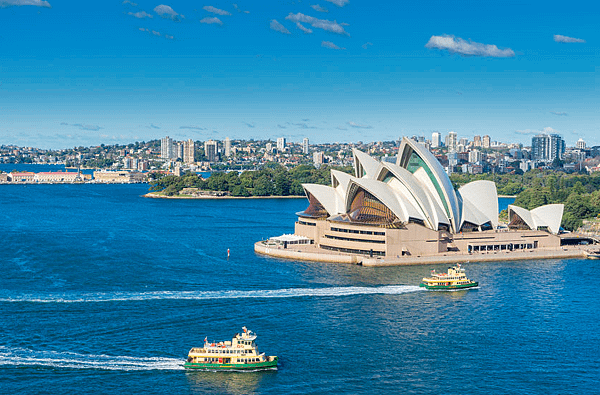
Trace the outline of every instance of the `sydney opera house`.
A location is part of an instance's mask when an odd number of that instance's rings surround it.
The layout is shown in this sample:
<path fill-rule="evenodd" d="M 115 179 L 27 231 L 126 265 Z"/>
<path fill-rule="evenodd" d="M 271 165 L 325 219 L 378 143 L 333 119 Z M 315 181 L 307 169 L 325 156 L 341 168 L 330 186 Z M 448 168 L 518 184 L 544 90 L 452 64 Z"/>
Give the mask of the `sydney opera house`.
<path fill-rule="evenodd" d="M 381 162 L 358 150 L 354 150 L 354 176 L 335 170 L 331 170 L 331 186 L 312 184 L 303 185 L 309 204 L 303 212 L 299 212 L 294 235 L 272 239 L 283 240 L 286 248 L 291 244 L 310 244 L 313 251 L 399 259 L 405 257 L 442 255 L 454 252 L 474 255 L 493 251 L 510 253 L 516 251 L 561 248 L 561 239 L 558 235 L 563 212 L 563 204 L 546 205 L 530 211 L 516 206 L 509 206 L 509 224 L 498 224 L 498 198 L 495 183 L 488 181 L 474 181 L 455 190 L 445 170 L 435 156 L 424 145 L 405 137 L 400 145 L 396 163 Z"/>

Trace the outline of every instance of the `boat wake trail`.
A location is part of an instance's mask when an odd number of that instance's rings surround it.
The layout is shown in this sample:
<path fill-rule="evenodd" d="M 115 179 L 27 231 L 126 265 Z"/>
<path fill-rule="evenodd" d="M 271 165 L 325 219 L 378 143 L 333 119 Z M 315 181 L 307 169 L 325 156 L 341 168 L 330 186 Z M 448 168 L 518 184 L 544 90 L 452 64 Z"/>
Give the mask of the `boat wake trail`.
<path fill-rule="evenodd" d="M 12 348 L 0 347 L 0 366 L 43 366 L 57 368 L 86 369 L 116 370 L 125 371 L 160 370 L 184 370 L 183 361 L 179 359 L 154 357 L 148 358 L 131 357 L 125 356 L 91 355 L 66 352 L 42 351 L 19 348 Z"/>
<path fill-rule="evenodd" d="M 266 298 L 328 297 L 336 297 L 358 295 L 372 295 L 376 294 L 395 295 L 419 291 L 424 289 L 417 286 L 401 285 L 389 285 L 376 287 L 360 287 L 356 286 L 346 287 L 311 288 L 296 288 L 273 290 L 252 290 L 240 291 L 236 290 L 220 291 L 169 291 L 135 292 L 84 293 L 69 293 L 35 294 L 4 297 L 0 297 L 0 302 L 61 303 L 83 303 L 106 302 L 141 301 L 164 300 L 211 300 L 215 299 Z"/>

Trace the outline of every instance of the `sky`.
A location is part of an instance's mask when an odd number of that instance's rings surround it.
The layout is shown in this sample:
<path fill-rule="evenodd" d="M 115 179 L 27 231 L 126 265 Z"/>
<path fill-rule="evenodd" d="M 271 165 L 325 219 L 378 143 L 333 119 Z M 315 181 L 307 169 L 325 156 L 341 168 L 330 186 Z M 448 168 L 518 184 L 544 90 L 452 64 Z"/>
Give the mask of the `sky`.
<path fill-rule="evenodd" d="M 445 135 L 451 130 L 471 140 L 474 135 L 490 135 L 492 140 L 530 144 L 532 135 L 545 132 L 561 134 L 569 147 L 582 137 L 589 145 L 600 145 L 600 7 L 589 1 L 468 1 L 452 2 L 435 0 L 419 2 L 341 0 L 247 1 L 194 0 L 118 1 L 0 0 L 0 144 L 54 149 L 153 140 L 168 135 L 177 140 L 286 138 L 298 142 L 307 136 L 312 143 L 397 140 L 401 135 L 430 137 L 435 130 Z"/>

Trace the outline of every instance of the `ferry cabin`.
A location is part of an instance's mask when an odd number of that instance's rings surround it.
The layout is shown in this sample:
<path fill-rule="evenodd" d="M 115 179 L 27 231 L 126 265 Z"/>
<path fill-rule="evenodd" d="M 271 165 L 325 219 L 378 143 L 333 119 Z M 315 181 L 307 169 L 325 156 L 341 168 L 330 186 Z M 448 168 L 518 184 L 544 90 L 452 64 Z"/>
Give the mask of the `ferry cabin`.
<path fill-rule="evenodd" d="M 238 334 L 232 340 L 218 343 L 205 343 L 204 348 L 192 348 L 189 353 L 188 362 L 193 363 L 207 363 L 230 364 L 244 364 L 259 363 L 268 361 L 267 357 L 263 354 L 258 355 L 258 348 L 253 340 L 247 340 Z"/>

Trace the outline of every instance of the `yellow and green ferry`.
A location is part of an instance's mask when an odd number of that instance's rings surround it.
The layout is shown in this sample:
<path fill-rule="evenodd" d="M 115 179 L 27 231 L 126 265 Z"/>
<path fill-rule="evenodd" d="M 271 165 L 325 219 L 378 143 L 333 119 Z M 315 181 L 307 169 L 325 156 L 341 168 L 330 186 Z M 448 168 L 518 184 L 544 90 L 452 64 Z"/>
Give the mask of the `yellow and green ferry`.
<path fill-rule="evenodd" d="M 460 264 L 456 264 L 455 266 L 448 268 L 447 273 L 437 273 L 433 269 L 430 277 L 424 277 L 420 286 L 432 290 L 453 290 L 470 288 L 478 286 L 478 282 L 473 281 L 467 278 L 464 268 L 462 268 Z"/>
<path fill-rule="evenodd" d="M 277 370 L 278 356 L 267 356 L 263 353 L 259 353 L 255 340 L 257 335 L 243 326 L 243 333 L 236 333 L 231 341 L 214 342 L 210 342 L 205 338 L 203 347 L 194 347 L 189 351 L 188 358 L 184 365 L 185 368 L 192 369 L 215 370 L 264 370 L 268 369 Z"/>

